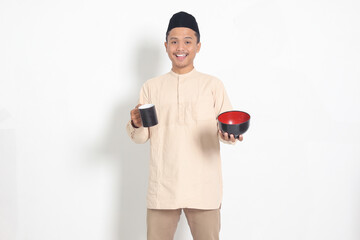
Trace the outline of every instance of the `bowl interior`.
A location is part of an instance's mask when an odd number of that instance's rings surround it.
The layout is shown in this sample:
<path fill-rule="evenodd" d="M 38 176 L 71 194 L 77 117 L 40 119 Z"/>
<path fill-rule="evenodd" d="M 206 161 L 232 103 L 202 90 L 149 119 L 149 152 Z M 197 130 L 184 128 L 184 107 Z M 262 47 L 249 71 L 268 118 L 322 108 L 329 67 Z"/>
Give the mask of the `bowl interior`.
<path fill-rule="evenodd" d="M 240 124 L 246 122 L 250 120 L 250 116 L 248 113 L 240 111 L 228 111 L 230 112 L 225 112 L 221 114 L 218 116 L 218 120 L 222 123 L 227 124 Z"/>

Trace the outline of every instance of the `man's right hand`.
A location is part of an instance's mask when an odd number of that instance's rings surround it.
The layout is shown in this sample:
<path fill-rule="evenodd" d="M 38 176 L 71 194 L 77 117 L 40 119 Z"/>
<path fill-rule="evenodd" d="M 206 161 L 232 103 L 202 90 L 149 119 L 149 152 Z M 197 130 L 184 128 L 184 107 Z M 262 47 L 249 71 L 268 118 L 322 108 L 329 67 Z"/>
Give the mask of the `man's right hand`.
<path fill-rule="evenodd" d="M 131 117 L 131 121 L 133 125 L 134 126 L 138 128 L 142 126 L 142 120 L 141 122 L 140 112 L 138 108 L 142 104 L 138 104 L 133 110 L 132 109 L 130 113 Z"/>

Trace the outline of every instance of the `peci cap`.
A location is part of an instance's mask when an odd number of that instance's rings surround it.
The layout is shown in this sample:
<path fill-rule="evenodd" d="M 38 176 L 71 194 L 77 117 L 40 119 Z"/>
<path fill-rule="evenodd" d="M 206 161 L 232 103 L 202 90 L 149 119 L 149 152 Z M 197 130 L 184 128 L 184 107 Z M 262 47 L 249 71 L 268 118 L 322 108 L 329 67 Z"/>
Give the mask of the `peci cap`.
<path fill-rule="evenodd" d="M 193 30 L 197 33 L 198 37 L 198 42 L 200 42 L 200 34 L 197 22 L 196 21 L 195 17 L 192 16 L 192 15 L 182 11 L 177 13 L 172 16 L 169 22 L 168 28 L 166 34 L 166 40 L 169 33 L 173 28 L 180 27 L 184 27 L 189 28 Z"/>

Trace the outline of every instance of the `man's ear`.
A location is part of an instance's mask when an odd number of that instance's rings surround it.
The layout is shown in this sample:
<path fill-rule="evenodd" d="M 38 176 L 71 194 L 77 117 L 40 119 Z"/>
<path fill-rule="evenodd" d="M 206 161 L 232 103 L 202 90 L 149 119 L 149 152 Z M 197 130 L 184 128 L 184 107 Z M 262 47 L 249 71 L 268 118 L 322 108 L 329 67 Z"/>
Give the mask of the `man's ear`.
<path fill-rule="evenodd" d="M 198 43 L 197 44 L 197 52 L 198 54 L 201 48 L 201 42 L 200 42 Z"/>
<path fill-rule="evenodd" d="M 167 42 L 168 41 L 164 42 L 165 49 L 167 50 L 167 46 L 168 46 Z"/>

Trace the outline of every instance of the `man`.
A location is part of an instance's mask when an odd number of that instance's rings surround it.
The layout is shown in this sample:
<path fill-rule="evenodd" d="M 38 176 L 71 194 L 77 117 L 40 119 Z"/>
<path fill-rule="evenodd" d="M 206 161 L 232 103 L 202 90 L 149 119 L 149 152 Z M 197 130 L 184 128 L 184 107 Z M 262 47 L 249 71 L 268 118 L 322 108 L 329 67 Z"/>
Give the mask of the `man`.
<path fill-rule="evenodd" d="M 127 125 L 127 131 L 132 140 L 137 143 L 143 143 L 150 139 L 151 145 L 150 170 L 147 200 L 147 216 L 148 240 L 168 240 L 173 239 L 181 212 L 185 213 L 194 240 L 206 240 L 219 239 L 220 223 L 220 209 L 222 198 L 222 182 L 219 140 L 232 144 L 236 141 L 233 135 L 219 131 L 217 125 L 217 117 L 221 112 L 233 110 L 221 80 L 214 77 L 196 71 L 194 67 L 194 59 L 201 47 L 200 34 L 196 20 L 192 15 L 184 12 L 178 12 L 171 17 L 166 34 L 165 49 L 172 63 L 172 68 L 170 72 L 164 75 L 151 79 L 144 83 L 140 92 L 139 104 L 131 112 L 131 120 Z M 149 128 L 143 127 L 138 109 L 139 105 L 151 103 L 156 106 L 159 125 Z"/>

